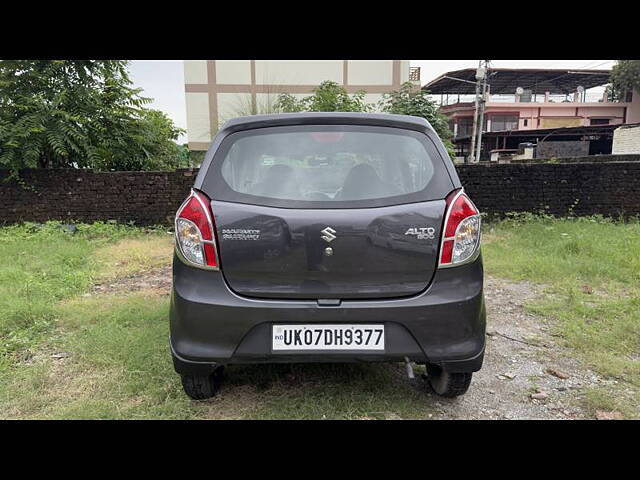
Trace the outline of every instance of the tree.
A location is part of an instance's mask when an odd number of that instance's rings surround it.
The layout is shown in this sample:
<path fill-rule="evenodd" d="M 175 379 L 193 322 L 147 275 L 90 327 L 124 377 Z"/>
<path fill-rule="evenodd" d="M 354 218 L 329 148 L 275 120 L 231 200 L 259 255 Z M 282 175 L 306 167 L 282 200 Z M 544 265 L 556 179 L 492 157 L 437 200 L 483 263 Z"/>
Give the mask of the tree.
<path fill-rule="evenodd" d="M 405 82 L 400 89 L 383 95 L 383 98 L 379 104 L 380 110 L 388 113 L 410 115 L 425 118 L 431 125 L 442 140 L 452 158 L 454 157 L 453 146 L 451 139 L 453 136 L 448 124 L 448 119 L 444 114 L 440 112 L 437 104 L 428 97 L 428 92 L 417 88 L 410 82 Z"/>
<path fill-rule="evenodd" d="M 635 90 L 640 92 L 640 60 L 619 60 L 612 69 L 611 74 L 611 79 L 612 87 L 608 92 L 610 98 L 621 99 L 625 93 Z"/>
<path fill-rule="evenodd" d="M 137 115 L 125 121 L 124 135 L 105 135 L 98 148 L 98 159 L 92 167 L 104 170 L 161 170 L 171 168 L 187 167 L 189 162 L 188 155 L 184 153 L 184 148 L 176 143 L 182 130 L 175 127 L 173 123 L 165 113 L 157 110 L 141 109 Z"/>
<path fill-rule="evenodd" d="M 359 91 L 350 96 L 343 87 L 332 81 L 324 81 L 318 87 L 314 89 L 312 95 L 299 99 L 290 94 L 280 94 L 276 106 L 280 111 L 289 113 L 294 112 L 310 111 L 317 112 L 331 112 L 335 111 L 346 112 L 365 112 L 371 110 L 372 106 L 367 104 L 364 100 L 365 92 Z"/>
<path fill-rule="evenodd" d="M 384 94 L 383 99 L 377 104 L 378 110 L 389 113 L 418 116 L 427 119 L 441 138 L 451 156 L 454 156 L 453 145 L 451 141 L 453 135 L 448 125 L 448 118 L 440 112 L 436 103 L 429 99 L 428 92 L 418 89 L 410 82 L 405 82 L 399 90 Z M 315 89 L 313 95 L 299 99 L 289 94 L 281 94 L 278 99 L 277 108 L 283 112 L 322 111 L 326 112 L 339 111 L 368 112 L 375 110 L 377 106 L 364 102 L 365 91 L 360 91 L 352 95 L 348 94 L 344 88 L 331 81 L 325 81 Z"/>
<path fill-rule="evenodd" d="M 15 171 L 20 168 L 49 168 L 150 169 L 173 167 L 181 148 L 174 142 L 183 130 L 175 127 L 170 119 L 161 112 L 143 108 L 151 99 L 140 96 L 141 89 L 132 88 L 127 69 L 128 61 L 65 60 L 45 61 L 2 60 L 0 64 L 0 167 L 9 168 Z"/>

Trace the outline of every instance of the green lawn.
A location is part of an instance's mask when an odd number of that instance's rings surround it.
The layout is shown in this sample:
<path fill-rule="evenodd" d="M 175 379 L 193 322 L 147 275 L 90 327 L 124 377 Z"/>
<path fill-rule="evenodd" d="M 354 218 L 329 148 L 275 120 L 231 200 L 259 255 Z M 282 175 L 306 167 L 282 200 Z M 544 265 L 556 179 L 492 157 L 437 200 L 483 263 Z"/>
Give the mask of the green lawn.
<path fill-rule="evenodd" d="M 490 225 L 485 229 L 487 240 L 483 250 L 487 274 L 518 280 L 527 280 L 546 285 L 544 297 L 527 305 L 529 311 L 554 319 L 557 333 L 562 341 L 574 350 L 585 363 L 605 377 L 619 382 L 614 386 L 603 387 L 586 392 L 586 406 L 591 409 L 617 409 L 629 416 L 640 417 L 640 300 L 640 222 L 636 220 L 625 223 L 594 217 L 559 220 L 550 218 L 520 215 L 508 220 Z"/>
<path fill-rule="evenodd" d="M 52 222 L 44 225 L 30 224 L 0 228 L 0 324 L 0 361 L 6 362 L 10 353 L 28 354 L 30 347 L 46 333 L 50 333 L 55 323 L 57 305 L 63 299 L 75 296 L 88 289 L 102 267 L 92 253 L 104 245 L 113 244 L 123 238 L 143 234 L 142 230 L 110 223 L 98 223 L 91 225 L 82 225 L 77 232 L 71 233 L 60 223 Z"/>
<path fill-rule="evenodd" d="M 129 292 L 115 287 L 110 293 L 92 293 L 93 283 L 116 284 L 131 275 L 151 271 L 171 262 L 172 237 L 162 229 L 145 230 L 112 224 L 79 225 L 79 231 L 70 234 L 54 222 L 44 226 L 28 225 L 0 228 L 0 402 L 0 418 L 390 418 L 427 418 L 432 409 L 420 382 L 407 382 L 401 365 L 237 366 L 227 378 L 225 393 L 208 402 L 193 402 L 183 394 L 178 377 L 173 371 L 168 350 L 168 295 L 152 288 Z M 617 409 L 629 417 L 639 417 L 640 353 L 640 222 L 612 222 L 597 218 L 564 220 L 528 216 L 485 225 L 484 259 L 488 274 L 519 280 L 525 279 L 546 285 L 548 295 L 526 307 L 553 320 L 561 339 L 586 363 L 606 377 L 618 379 L 617 387 L 587 391 L 585 403 L 589 409 Z"/>
<path fill-rule="evenodd" d="M 421 382 L 407 383 L 403 368 L 397 365 L 315 365 L 310 368 L 293 365 L 269 366 L 236 366 L 226 382 L 227 393 L 207 402 L 193 402 L 184 395 L 178 376 L 173 370 L 168 349 L 168 295 L 153 289 L 88 295 L 93 282 L 115 282 L 131 274 L 142 273 L 171 262 L 172 237 L 161 231 L 147 233 L 135 228 L 110 225 L 80 225 L 80 231 L 72 235 L 63 231 L 54 223 L 40 229 L 31 226 L 0 229 L 4 249 L 0 249 L 0 304 L 13 312 L 1 325 L 3 336 L 0 369 L 0 418 L 385 418 L 395 416 L 421 418 L 431 413 Z M 14 258 L 20 251 L 24 259 L 17 264 Z M 19 285 L 31 284 L 28 292 Z"/>

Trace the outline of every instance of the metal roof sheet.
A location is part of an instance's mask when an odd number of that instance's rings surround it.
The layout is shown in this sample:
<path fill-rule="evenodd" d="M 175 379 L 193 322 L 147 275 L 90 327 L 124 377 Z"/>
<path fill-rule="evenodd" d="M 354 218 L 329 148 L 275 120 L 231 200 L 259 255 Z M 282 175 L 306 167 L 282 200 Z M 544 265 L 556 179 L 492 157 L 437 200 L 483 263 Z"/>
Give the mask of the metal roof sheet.
<path fill-rule="evenodd" d="M 581 86 L 586 89 L 591 88 L 609 83 L 610 70 L 548 69 L 524 69 L 490 68 L 488 80 L 491 94 L 514 94 L 517 87 L 531 90 L 535 93 L 568 94 L 576 91 L 577 87 Z M 469 68 L 445 73 L 422 87 L 423 90 L 427 90 L 433 94 L 475 94 L 475 85 L 467 82 L 475 82 L 476 68 Z M 463 82 L 453 79 L 465 80 Z"/>

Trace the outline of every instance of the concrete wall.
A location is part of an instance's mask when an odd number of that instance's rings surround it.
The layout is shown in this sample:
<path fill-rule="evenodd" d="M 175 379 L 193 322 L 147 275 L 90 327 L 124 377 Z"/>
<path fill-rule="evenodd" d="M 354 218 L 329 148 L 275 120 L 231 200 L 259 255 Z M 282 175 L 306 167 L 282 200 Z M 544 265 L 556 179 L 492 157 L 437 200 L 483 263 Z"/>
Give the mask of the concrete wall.
<path fill-rule="evenodd" d="M 536 158 L 569 157 L 577 157 L 589 155 L 589 149 L 590 145 L 588 141 L 542 141 L 537 144 L 536 151 Z"/>
<path fill-rule="evenodd" d="M 362 89 L 367 93 L 365 100 L 370 103 L 378 103 L 383 93 L 398 89 L 400 85 L 409 80 L 409 60 L 190 60 L 184 61 L 188 143 L 191 150 L 205 150 L 220 126 L 228 119 L 251 112 L 253 107 L 257 107 L 258 113 L 272 111 L 272 107 L 280 93 L 290 93 L 297 97 L 308 96 L 322 81 L 329 80 L 341 84 L 350 94 Z"/>
<path fill-rule="evenodd" d="M 634 91 L 632 95 L 632 100 L 629 106 L 627 113 L 627 123 L 640 123 L 640 92 Z"/>
<path fill-rule="evenodd" d="M 0 224 L 27 221 L 43 222 L 50 219 L 87 222 L 102 220 L 132 221 L 140 225 L 171 224 L 176 210 L 187 195 L 197 173 L 186 169 L 174 172 L 100 172 L 71 170 L 26 170 L 20 172 L 22 180 L 33 189 L 25 189 L 14 181 L 4 182 L 10 172 L 0 169 Z M 544 211 L 563 216 L 571 211 L 579 215 L 599 214 L 615 216 L 619 214 L 640 215 L 640 155 L 626 157 L 635 161 L 600 163 L 463 165 L 456 166 L 463 185 L 481 211 L 494 214 L 516 211 Z"/>
<path fill-rule="evenodd" d="M 339 60 L 255 60 L 255 68 L 256 84 L 263 85 L 281 85 L 285 86 L 302 85 L 316 86 L 324 80 L 329 80 L 340 84 L 344 84 L 343 75 L 343 62 Z M 217 83 L 222 83 L 218 79 Z"/>
<path fill-rule="evenodd" d="M 612 151 L 613 154 L 640 154 L 640 125 L 634 126 L 626 126 L 620 127 L 614 130 Z"/>

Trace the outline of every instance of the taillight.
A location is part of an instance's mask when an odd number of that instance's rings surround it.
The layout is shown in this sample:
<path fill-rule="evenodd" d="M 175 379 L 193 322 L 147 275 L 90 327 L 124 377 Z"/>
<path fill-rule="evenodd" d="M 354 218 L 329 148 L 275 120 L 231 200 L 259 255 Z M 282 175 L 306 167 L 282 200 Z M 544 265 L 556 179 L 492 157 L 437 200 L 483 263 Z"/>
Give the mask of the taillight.
<path fill-rule="evenodd" d="M 209 200 L 203 193 L 192 190 L 190 195 L 181 206 L 176 214 L 175 227 L 176 242 L 178 250 L 186 261 L 196 266 L 215 269 L 219 268 L 215 245 L 214 226 L 209 204 Z"/>
<path fill-rule="evenodd" d="M 447 208 L 445 214 L 444 230 L 441 247 L 439 266 L 444 267 L 453 266 L 464 263 L 473 258 L 479 247 L 481 231 L 481 217 L 476 207 L 466 194 L 461 190 L 451 193 L 447 199 Z"/>

